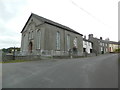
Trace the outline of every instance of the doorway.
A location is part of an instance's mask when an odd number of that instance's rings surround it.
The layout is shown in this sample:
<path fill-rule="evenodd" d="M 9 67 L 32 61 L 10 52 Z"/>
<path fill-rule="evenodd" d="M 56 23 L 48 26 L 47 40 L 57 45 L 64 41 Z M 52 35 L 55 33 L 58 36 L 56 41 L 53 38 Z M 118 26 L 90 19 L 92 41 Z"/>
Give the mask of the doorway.
<path fill-rule="evenodd" d="M 31 41 L 29 44 L 29 52 L 32 53 L 33 47 L 33 43 Z"/>

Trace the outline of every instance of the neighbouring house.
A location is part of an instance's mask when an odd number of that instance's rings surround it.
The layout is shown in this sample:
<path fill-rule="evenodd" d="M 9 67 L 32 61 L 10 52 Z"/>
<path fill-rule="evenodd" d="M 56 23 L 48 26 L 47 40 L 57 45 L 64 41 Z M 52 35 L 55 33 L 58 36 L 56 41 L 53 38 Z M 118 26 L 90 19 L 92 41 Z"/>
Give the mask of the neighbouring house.
<path fill-rule="evenodd" d="M 93 43 L 85 38 L 83 38 L 83 52 L 89 54 L 93 53 Z"/>
<path fill-rule="evenodd" d="M 109 52 L 109 46 L 108 48 L 109 43 L 108 45 L 109 41 L 101 39 L 103 38 L 101 36 L 99 40 L 98 38 L 99 46 L 99 52 L 100 54 L 104 54 Z"/>
<path fill-rule="evenodd" d="M 101 36 L 100 39 L 99 39 L 95 37 L 93 37 L 93 34 L 89 34 L 89 39 L 87 39 L 93 43 L 93 54 L 94 52 L 97 56 L 97 54 L 101 54 L 108 53 L 109 52 L 108 48 L 109 50 L 108 44 L 109 46 L 108 42 L 109 43 L 107 40 L 103 40 Z"/>
<path fill-rule="evenodd" d="M 83 35 L 70 28 L 60 24 L 47 19 L 32 13 L 30 16 L 23 29 L 21 32 L 22 33 L 21 48 L 21 55 L 45 55 L 60 56 L 69 55 L 69 51 L 70 53 L 71 51 L 75 54 L 82 56 L 83 52 L 83 39 L 82 37 Z"/>
<path fill-rule="evenodd" d="M 114 52 L 119 48 L 118 43 L 119 42 L 110 41 L 109 44 L 109 52 L 112 53 Z"/>

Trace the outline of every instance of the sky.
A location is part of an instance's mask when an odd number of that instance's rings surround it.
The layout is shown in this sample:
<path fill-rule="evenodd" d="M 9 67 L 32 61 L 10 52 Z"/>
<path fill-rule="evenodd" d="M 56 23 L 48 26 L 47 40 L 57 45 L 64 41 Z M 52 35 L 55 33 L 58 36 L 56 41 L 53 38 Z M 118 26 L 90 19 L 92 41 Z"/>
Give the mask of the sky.
<path fill-rule="evenodd" d="M 103 37 L 103 39 L 109 38 L 112 41 L 118 41 L 118 1 L 120 0 L 0 0 L 0 49 L 5 48 L 14 47 L 20 47 L 21 45 L 21 32 L 31 13 L 34 13 L 38 15 L 46 18 L 61 24 L 67 26 L 84 35 L 88 36 L 88 34 L 93 34 L 95 38 L 96 37 L 98 38 Z"/>

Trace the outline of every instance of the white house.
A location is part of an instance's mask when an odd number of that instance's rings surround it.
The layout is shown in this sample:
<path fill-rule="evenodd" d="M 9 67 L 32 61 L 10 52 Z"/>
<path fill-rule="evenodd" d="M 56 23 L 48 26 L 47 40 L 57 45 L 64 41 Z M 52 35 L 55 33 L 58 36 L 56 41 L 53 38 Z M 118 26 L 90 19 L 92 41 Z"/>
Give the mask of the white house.
<path fill-rule="evenodd" d="M 83 41 L 83 52 L 87 52 L 89 54 L 93 52 L 93 46 L 92 42 L 84 38 Z"/>

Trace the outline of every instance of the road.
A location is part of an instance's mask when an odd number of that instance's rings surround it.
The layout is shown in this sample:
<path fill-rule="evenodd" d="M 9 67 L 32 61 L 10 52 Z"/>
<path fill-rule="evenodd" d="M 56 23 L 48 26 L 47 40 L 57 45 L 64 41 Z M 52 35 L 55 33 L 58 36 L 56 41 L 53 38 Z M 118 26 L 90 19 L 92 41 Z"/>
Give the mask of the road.
<path fill-rule="evenodd" d="M 2 87 L 5 88 L 118 88 L 118 55 L 116 54 L 105 54 L 107 55 L 102 55 L 93 57 L 81 58 L 74 59 L 48 60 L 36 61 L 17 63 L 10 63 L 4 64 L 2 65 L 3 73 Z"/>

